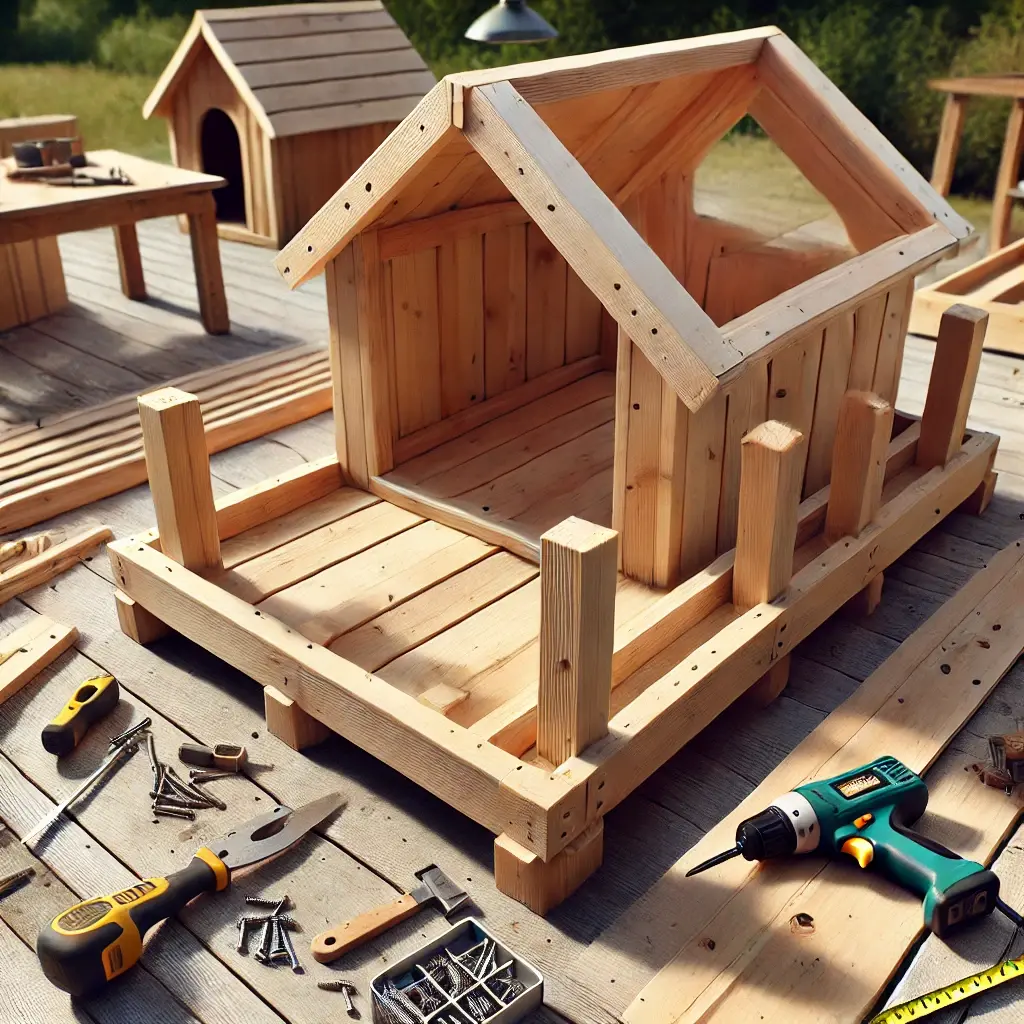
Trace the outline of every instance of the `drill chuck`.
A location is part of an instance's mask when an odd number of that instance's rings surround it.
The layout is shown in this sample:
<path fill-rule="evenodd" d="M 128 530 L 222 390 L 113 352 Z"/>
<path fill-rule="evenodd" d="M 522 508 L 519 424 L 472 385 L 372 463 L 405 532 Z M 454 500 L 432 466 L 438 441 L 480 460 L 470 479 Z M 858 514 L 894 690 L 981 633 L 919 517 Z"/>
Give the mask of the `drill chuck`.
<path fill-rule="evenodd" d="M 796 830 L 786 814 L 777 806 L 773 805 L 758 814 L 742 822 L 737 829 L 737 845 L 744 859 L 751 861 L 787 856 L 796 852 L 797 844 Z"/>

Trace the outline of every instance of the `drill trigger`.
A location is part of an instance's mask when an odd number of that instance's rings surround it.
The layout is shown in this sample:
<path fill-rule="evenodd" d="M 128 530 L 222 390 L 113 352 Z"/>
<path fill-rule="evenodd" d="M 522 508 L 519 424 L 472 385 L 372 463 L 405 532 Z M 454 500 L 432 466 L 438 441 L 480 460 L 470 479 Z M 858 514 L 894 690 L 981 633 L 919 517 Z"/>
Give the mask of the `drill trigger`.
<path fill-rule="evenodd" d="M 841 852 L 846 853 L 854 857 L 862 869 L 867 869 L 873 860 L 874 852 L 874 846 L 870 841 L 862 837 L 853 837 L 846 840 L 841 848 Z"/>

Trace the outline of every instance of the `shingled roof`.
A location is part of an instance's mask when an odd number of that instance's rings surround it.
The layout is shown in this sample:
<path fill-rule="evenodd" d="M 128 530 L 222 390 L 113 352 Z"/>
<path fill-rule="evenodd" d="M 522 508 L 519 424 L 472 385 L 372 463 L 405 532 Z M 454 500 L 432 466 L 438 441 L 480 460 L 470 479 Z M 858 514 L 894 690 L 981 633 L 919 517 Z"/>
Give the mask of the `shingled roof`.
<path fill-rule="evenodd" d="M 173 94 L 200 48 L 208 47 L 269 135 L 279 137 L 404 119 L 436 81 L 425 62 L 379 0 L 347 0 L 343 2 L 292 4 L 277 6 L 197 11 L 183 40 L 143 107 L 144 116 L 168 115 Z"/>

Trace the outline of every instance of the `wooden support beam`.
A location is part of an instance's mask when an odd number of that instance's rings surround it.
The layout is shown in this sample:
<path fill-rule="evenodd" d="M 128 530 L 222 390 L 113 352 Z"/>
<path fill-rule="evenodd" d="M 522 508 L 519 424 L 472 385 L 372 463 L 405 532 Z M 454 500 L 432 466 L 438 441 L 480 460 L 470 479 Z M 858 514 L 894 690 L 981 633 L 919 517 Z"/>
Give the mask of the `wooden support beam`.
<path fill-rule="evenodd" d="M 540 673 L 538 695 L 538 755 L 556 766 L 581 752 L 588 744 L 606 735 L 610 706 L 618 544 L 618 533 L 571 516 L 541 536 L 541 590 Z"/>
<path fill-rule="evenodd" d="M 550 861 L 545 862 L 505 834 L 497 836 L 494 843 L 494 866 L 496 887 L 506 895 L 522 903 L 535 913 L 544 916 L 571 895 L 601 865 L 603 857 L 603 819 L 599 819 Z"/>
<path fill-rule="evenodd" d="M 931 178 L 932 187 L 942 196 L 948 195 L 950 191 L 965 118 L 967 97 L 952 93 L 947 95 L 937 143 Z"/>
<path fill-rule="evenodd" d="M 207 193 L 198 200 L 201 208 L 187 214 L 197 286 L 200 314 L 204 327 L 209 334 L 216 335 L 230 333 L 230 325 L 220 257 L 215 205 L 212 194 Z"/>
<path fill-rule="evenodd" d="M 940 325 L 921 425 L 921 433 L 915 462 L 926 470 L 946 463 L 961 447 L 979 369 L 989 314 L 981 310 L 958 303 L 944 313 Z"/>
<path fill-rule="evenodd" d="M 884 572 L 879 572 L 866 587 L 843 605 L 842 611 L 844 615 L 854 618 L 868 616 L 874 613 L 881 601 L 884 584 Z"/>
<path fill-rule="evenodd" d="M 792 574 L 802 478 L 803 434 L 789 426 L 775 421 L 769 421 L 756 427 L 743 438 L 741 450 L 741 469 L 737 541 L 733 579 L 733 602 L 740 611 L 775 599 L 787 588 Z"/>
<path fill-rule="evenodd" d="M 988 508 L 994 494 L 999 474 L 990 469 L 982 482 L 971 496 L 959 506 L 958 511 L 969 514 L 980 515 Z"/>
<path fill-rule="evenodd" d="M 294 750 L 299 751 L 324 741 L 333 733 L 329 728 L 305 712 L 290 698 L 273 686 L 267 685 L 264 689 L 264 698 L 266 722 L 268 731 Z"/>
<path fill-rule="evenodd" d="M 788 684 L 791 666 L 791 655 L 787 655 L 774 662 L 771 668 L 740 698 L 744 705 L 757 709 L 764 709 L 780 696 Z"/>
<path fill-rule="evenodd" d="M 123 633 L 140 645 L 147 645 L 167 635 L 170 631 L 166 624 L 129 597 L 119 590 L 115 590 L 115 607 L 119 624 Z"/>
<path fill-rule="evenodd" d="M 887 450 L 892 431 L 893 410 L 891 405 L 870 392 L 850 391 L 844 395 L 841 403 L 833 454 L 829 503 L 826 516 L 825 539 L 830 545 L 845 536 L 857 537 L 874 518 L 878 510 L 884 481 Z"/>
<path fill-rule="evenodd" d="M 147 470 L 163 552 L 171 559 L 196 572 L 221 568 L 220 542 L 201 409 L 197 398 L 175 388 L 165 388 L 138 398 L 138 403 Z"/>
<path fill-rule="evenodd" d="M 1024 146 L 1024 99 L 1015 99 L 1008 120 L 994 194 L 989 240 L 989 253 L 995 253 L 1008 243 L 1013 200 L 1009 193 L 1018 183 L 1022 150 Z"/>

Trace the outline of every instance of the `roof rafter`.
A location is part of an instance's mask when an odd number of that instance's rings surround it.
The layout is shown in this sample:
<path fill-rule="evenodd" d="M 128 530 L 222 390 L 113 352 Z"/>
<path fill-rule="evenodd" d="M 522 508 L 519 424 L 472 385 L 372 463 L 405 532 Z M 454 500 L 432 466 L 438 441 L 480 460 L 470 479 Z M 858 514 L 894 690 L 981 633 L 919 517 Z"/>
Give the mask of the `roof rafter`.
<path fill-rule="evenodd" d="M 394 193 L 404 185 L 456 129 L 452 127 L 452 86 L 446 79 L 434 87 L 359 169 L 314 216 L 306 226 L 275 258 L 275 265 L 290 287 L 294 288 L 321 271 L 325 263 L 341 252 L 351 239 L 377 218 L 395 197 Z"/>
<path fill-rule="evenodd" d="M 466 97 L 465 134 L 517 200 L 689 409 L 698 410 L 718 389 L 717 377 L 743 359 L 711 320 L 516 89 L 507 81 L 473 88 Z"/>

